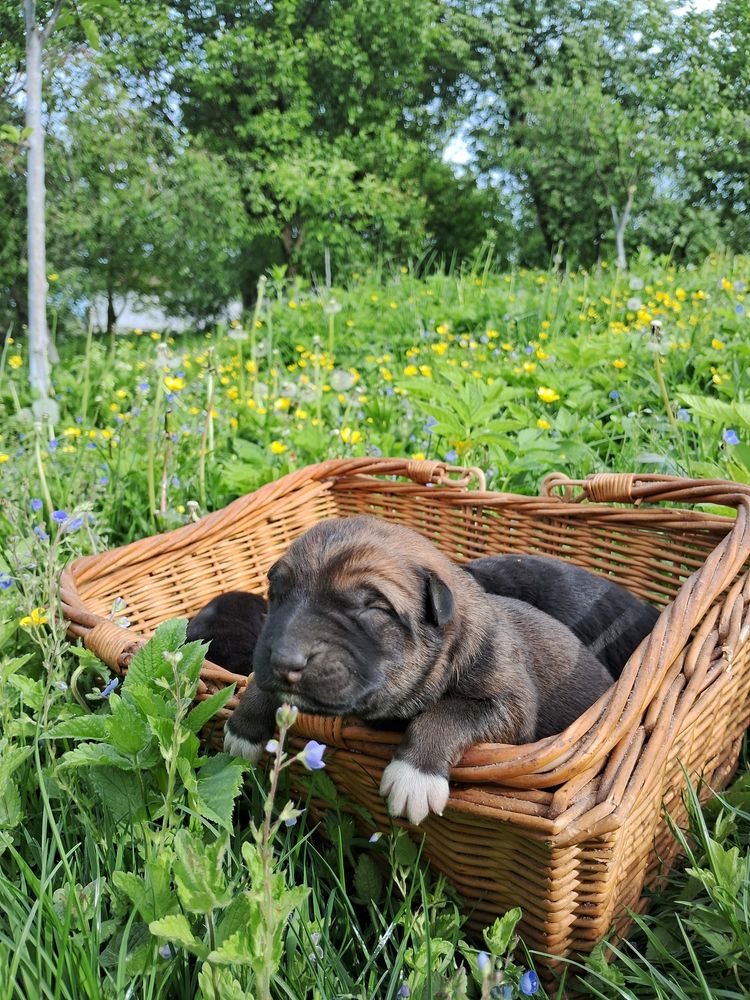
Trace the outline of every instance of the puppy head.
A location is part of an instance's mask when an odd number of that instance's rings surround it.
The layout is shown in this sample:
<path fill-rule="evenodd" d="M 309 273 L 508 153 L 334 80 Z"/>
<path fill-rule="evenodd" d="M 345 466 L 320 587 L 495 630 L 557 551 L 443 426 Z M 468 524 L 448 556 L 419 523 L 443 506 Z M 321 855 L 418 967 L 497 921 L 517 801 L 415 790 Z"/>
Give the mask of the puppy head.
<path fill-rule="evenodd" d="M 354 714 L 367 718 L 409 717 L 440 695 L 447 685 L 446 640 L 455 630 L 458 611 L 452 587 L 453 566 L 428 540 L 406 528 L 371 517 L 355 517 L 321 522 L 295 541 L 269 572 L 269 613 L 255 650 L 254 667 L 258 686 L 312 713 L 335 715 Z"/>

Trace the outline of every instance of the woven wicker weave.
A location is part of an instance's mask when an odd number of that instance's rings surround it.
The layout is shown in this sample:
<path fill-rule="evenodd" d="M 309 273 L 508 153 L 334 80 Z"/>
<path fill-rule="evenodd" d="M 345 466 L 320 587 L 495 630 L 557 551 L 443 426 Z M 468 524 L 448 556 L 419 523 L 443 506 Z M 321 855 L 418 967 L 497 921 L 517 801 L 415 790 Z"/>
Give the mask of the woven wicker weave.
<path fill-rule="evenodd" d="M 70 564 L 61 579 L 62 607 L 71 631 L 112 668 L 124 669 L 138 643 L 166 618 L 191 615 L 217 593 L 237 588 L 265 592 L 265 572 L 295 537 L 323 518 L 371 513 L 404 523 L 432 538 L 449 556 L 460 561 L 507 551 L 555 555 L 612 578 L 664 609 L 653 632 L 632 655 L 618 682 L 567 731 L 528 746 L 477 745 L 452 769 L 450 804 L 443 818 L 431 817 L 423 824 L 426 857 L 446 874 L 466 900 L 472 926 L 482 926 L 513 904 L 523 907 L 522 933 L 530 946 L 561 956 L 589 950 L 613 925 L 621 932 L 627 925 L 626 909 L 644 909 L 644 886 L 654 886 L 678 850 L 665 820 L 664 807 L 678 823 L 684 822 L 682 767 L 714 788 L 724 786 L 735 769 L 740 742 L 750 719 L 750 488 L 723 481 L 698 481 L 658 476 L 598 475 L 577 483 L 555 473 L 547 478 L 539 498 L 487 492 L 480 472 L 478 492 L 467 489 L 476 470 L 455 469 L 436 462 L 355 459 L 328 462 L 296 471 L 192 525 Z M 328 774 L 345 796 L 366 806 L 384 830 L 389 822 L 377 786 L 399 737 L 351 720 L 299 717 L 297 738 L 315 738 L 337 749 L 327 755 Z M 201 698 L 228 683 L 246 680 L 207 662 L 202 673 Z M 107 619 L 115 597 L 124 597 L 132 627 L 124 630 Z M 708 503 L 737 508 L 735 519 L 685 508 Z"/>

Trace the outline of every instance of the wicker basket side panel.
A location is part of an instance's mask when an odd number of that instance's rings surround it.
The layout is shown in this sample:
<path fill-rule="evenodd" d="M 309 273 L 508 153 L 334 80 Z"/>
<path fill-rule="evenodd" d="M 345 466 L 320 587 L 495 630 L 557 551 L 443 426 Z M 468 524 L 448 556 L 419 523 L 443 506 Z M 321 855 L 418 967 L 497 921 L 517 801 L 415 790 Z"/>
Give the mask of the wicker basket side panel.
<path fill-rule="evenodd" d="M 210 535 L 182 551 L 155 552 L 148 560 L 132 564 L 124 562 L 103 575 L 84 582 L 79 586 L 80 597 L 91 612 L 104 616 L 108 615 L 114 598 L 121 597 L 127 602 L 126 613 L 134 630 L 150 635 L 158 624 L 171 617 L 191 616 L 217 594 L 236 589 L 265 593 L 267 570 L 286 550 L 293 540 L 320 520 L 337 516 L 338 510 L 334 496 L 329 491 L 301 505 L 295 502 L 294 494 L 279 501 L 272 514 L 265 512 L 263 519 L 247 518 L 234 523 L 219 535 Z"/>
<path fill-rule="evenodd" d="M 462 563 L 486 555 L 519 552 L 560 557 L 599 574 L 607 575 L 640 596 L 658 604 L 670 601 L 687 577 L 701 566 L 725 532 L 715 527 L 676 530 L 670 523 L 673 512 L 665 511 L 662 525 L 655 510 L 651 521 L 627 520 L 627 511 L 616 521 L 579 508 L 575 515 L 563 513 L 558 517 L 542 514 L 526 502 L 513 503 L 511 498 L 477 507 L 455 492 L 425 489 L 423 493 L 384 490 L 381 483 L 367 489 L 344 482 L 335 486 L 341 515 L 371 514 L 407 525 L 431 538 L 448 556 Z"/>

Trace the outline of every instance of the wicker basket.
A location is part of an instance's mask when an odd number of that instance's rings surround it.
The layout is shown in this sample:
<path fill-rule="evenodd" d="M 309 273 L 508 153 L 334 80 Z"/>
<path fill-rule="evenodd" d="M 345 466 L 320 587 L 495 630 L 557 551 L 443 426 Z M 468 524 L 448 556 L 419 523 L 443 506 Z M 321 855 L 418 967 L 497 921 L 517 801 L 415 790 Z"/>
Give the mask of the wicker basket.
<path fill-rule="evenodd" d="M 266 571 L 293 539 L 321 519 L 367 513 L 402 522 L 432 538 L 450 557 L 463 562 L 489 553 L 534 552 L 561 557 L 610 577 L 664 609 L 654 630 L 631 657 L 618 682 L 567 731 L 528 746 L 477 745 L 453 769 L 449 806 L 443 818 L 430 817 L 418 831 L 425 834 L 425 853 L 435 867 L 446 874 L 466 900 L 472 926 L 480 927 L 514 904 L 523 907 L 522 932 L 528 945 L 559 956 L 589 951 L 613 926 L 621 933 L 627 925 L 627 909 L 644 909 L 644 887 L 653 886 L 675 858 L 677 847 L 664 818 L 665 807 L 679 824 L 685 820 L 682 767 L 714 788 L 724 786 L 735 769 L 741 739 L 750 719 L 750 572 L 750 488 L 728 482 L 607 474 L 576 483 L 557 473 L 547 477 L 539 498 L 487 492 L 479 472 L 479 492 L 467 489 L 475 470 L 456 469 L 437 462 L 356 459 L 330 461 L 294 472 L 194 524 L 71 564 L 61 577 L 62 607 L 71 631 L 112 668 L 124 669 L 138 644 L 165 618 L 191 615 L 217 593 L 237 588 L 264 592 Z M 365 806 L 384 830 L 389 822 L 377 786 L 399 737 L 352 720 L 300 716 L 296 734 L 329 744 L 328 773 L 344 796 Z M 246 680 L 207 662 L 203 669 L 200 697 L 234 681 L 240 689 Z M 126 631 L 107 619 L 114 598 L 124 597 L 132 627 Z M 682 506 L 709 503 L 735 507 L 736 519 L 693 510 Z"/>

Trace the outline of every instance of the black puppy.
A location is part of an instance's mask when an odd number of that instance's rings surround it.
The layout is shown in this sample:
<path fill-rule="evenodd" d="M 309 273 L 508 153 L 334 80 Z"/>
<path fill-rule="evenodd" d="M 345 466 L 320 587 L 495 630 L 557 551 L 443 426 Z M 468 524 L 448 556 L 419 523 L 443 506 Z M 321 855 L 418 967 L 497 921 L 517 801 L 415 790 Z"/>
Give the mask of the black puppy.
<path fill-rule="evenodd" d="M 242 591 L 233 591 L 219 595 L 202 608 L 189 622 L 187 632 L 187 641 L 199 640 L 210 643 L 207 655 L 212 662 L 236 674 L 247 675 L 251 672 L 255 647 L 266 616 L 267 606 L 265 600 L 258 595 Z"/>
<path fill-rule="evenodd" d="M 561 559 L 528 555 L 503 555 L 476 559 L 462 567 L 489 593 L 517 599 L 528 603 L 565 624 L 606 667 L 615 679 L 619 677 L 627 660 L 640 643 L 652 630 L 660 613 L 658 609 L 637 598 L 622 586 Z"/>

